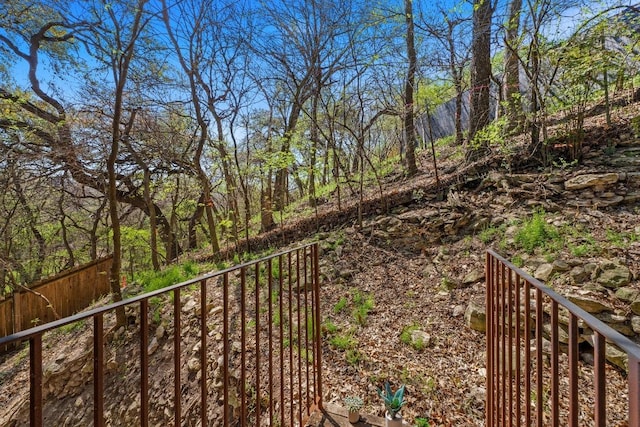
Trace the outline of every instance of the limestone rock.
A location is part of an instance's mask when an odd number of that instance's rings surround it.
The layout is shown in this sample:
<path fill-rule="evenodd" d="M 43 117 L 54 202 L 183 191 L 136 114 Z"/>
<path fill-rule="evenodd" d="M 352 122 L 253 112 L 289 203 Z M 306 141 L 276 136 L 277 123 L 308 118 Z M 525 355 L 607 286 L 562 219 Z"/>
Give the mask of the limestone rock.
<path fill-rule="evenodd" d="M 564 272 L 568 271 L 572 268 L 571 267 L 566 261 L 560 260 L 555 260 L 553 263 L 554 271 Z"/>
<path fill-rule="evenodd" d="M 541 264 L 536 270 L 534 273 L 535 278 L 544 282 L 548 281 L 549 279 L 555 271 L 554 265 L 552 264 L 544 263 L 546 264 Z"/>
<path fill-rule="evenodd" d="M 573 294 L 566 297 L 575 304 L 586 311 L 592 314 L 596 314 L 605 311 L 612 311 L 612 308 L 604 304 L 600 301 L 592 296 L 579 294 Z M 639 308 L 640 310 L 640 303 Z"/>
<path fill-rule="evenodd" d="M 571 279 L 574 284 L 579 284 L 584 282 L 589 276 L 589 275 L 584 268 L 580 266 L 576 266 L 571 270 L 569 274 Z"/>
<path fill-rule="evenodd" d="M 194 373 L 199 371 L 200 369 L 200 361 L 196 358 L 191 358 L 187 363 L 187 367 L 189 372 Z"/>
<path fill-rule="evenodd" d="M 606 343 L 605 350 L 605 357 L 609 362 L 625 371 L 628 371 L 628 358 L 627 354 L 616 346 L 610 343 Z"/>
<path fill-rule="evenodd" d="M 424 331 L 420 330 L 412 330 L 411 333 L 411 343 L 414 348 L 423 348 L 429 346 L 431 338 L 429 334 Z"/>
<path fill-rule="evenodd" d="M 640 334 L 640 316 L 632 316 L 631 321 L 631 325 L 632 329 L 636 334 Z"/>
<path fill-rule="evenodd" d="M 591 187 L 600 187 L 617 183 L 619 178 L 618 173 L 607 173 L 605 174 L 586 174 L 577 176 L 565 181 L 565 189 L 571 191 L 583 189 Z"/>
<path fill-rule="evenodd" d="M 627 322 L 628 319 L 624 316 L 614 314 L 607 312 L 603 312 L 595 316 L 615 330 L 626 336 L 632 336 L 634 335 L 633 331 L 631 327 Z"/>
<path fill-rule="evenodd" d="M 454 307 L 452 314 L 453 317 L 459 317 L 465 314 L 465 307 L 462 305 L 458 305 Z"/>
<path fill-rule="evenodd" d="M 607 261 L 601 265 L 601 272 L 597 278 L 597 282 L 608 288 L 616 289 L 625 286 L 630 282 L 631 276 L 629 269 L 625 266 L 611 261 Z"/>
<path fill-rule="evenodd" d="M 630 307 L 631 311 L 635 314 L 640 315 L 640 298 L 637 299 L 631 303 Z"/>
<path fill-rule="evenodd" d="M 159 348 L 158 338 L 154 337 L 148 347 L 148 354 L 151 355 Z"/>
<path fill-rule="evenodd" d="M 474 270 L 465 275 L 462 281 L 463 286 L 464 285 L 470 285 L 480 281 L 484 279 L 485 277 L 485 273 L 483 269 L 477 269 L 479 270 Z"/>
<path fill-rule="evenodd" d="M 481 332 L 486 332 L 486 310 L 484 304 L 480 304 L 472 300 L 469 304 L 465 313 L 465 322 L 467 326 L 471 329 Z"/>
<path fill-rule="evenodd" d="M 640 295 L 640 290 L 634 288 L 628 287 L 622 287 L 616 290 L 615 297 L 625 302 L 630 303 L 637 299 Z"/>

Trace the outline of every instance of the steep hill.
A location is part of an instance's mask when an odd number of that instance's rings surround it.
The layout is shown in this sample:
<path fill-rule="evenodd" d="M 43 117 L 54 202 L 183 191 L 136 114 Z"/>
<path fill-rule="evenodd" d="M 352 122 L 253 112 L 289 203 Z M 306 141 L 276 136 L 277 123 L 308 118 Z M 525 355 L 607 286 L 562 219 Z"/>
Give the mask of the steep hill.
<path fill-rule="evenodd" d="M 484 251 L 491 246 L 538 276 L 542 265 L 553 266 L 544 278 L 558 290 L 571 292 L 577 289 L 588 291 L 622 317 L 630 335 L 640 333 L 633 321 L 640 318 L 613 289 L 599 282 L 599 274 L 577 280 L 563 265 L 586 270 L 610 261 L 625 267 L 630 274 L 623 287 L 640 293 L 640 173 L 640 142 L 631 124 L 639 109 L 634 105 L 616 110 L 614 127 L 606 128 L 600 115 L 589 118 L 583 163 L 574 166 L 560 161 L 547 170 L 496 154 L 473 165 L 461 169 L 453 146 L 441 164 L 441 182 L 437 184 L 427 155 L 422 158 L 422 174 L 409 180 L 399 175 L 386 181 L 381 195 L 378 188 L 366 190 L 362 227 L 357 226 L 358 206 L 356 198 L 338 207 L 333 199 L 320 206 L 316 216 L 295 220 L 272 232 L 252 239 L 252 250 L 302 240 L 319 240 L 321 244 L 325 400 L 340 404 L 345 395 L 361 395 L 365 401 L 364 412 L 380 415 L 384 412 L 374 389 L 385 379 L 407 384 L 408 401 L 404 414 L 409 422 L 420 416 L 430 419 L 433 425 L 454 426 L 483 425 L 484 387 L 484 334 L 469 328 L 464 315 L 471 302 L 483 300 Z M 57 402 L 47 413 L 47 425 L 88 425 L 92 389 L 83 379 L 89 362 L 87 331 L 91 325 L 78 325 L 77 329 L 45 337 L 49 361 L 45 383 L 48 397 Z M 28 415 L 28 360 L 25 349 L 2 357 L 0 372 L 0 425 L 24 425 Z M 107 387 L 105 408 L 125 425 L 134 424 L 138 371 L 124 367 Z M 108 335 L 114 361 L 136 351 L 135 333 L 119 330 Z M 529 250 L 522 237 L 535 212 L 553 233 L 542 237 L 542 245 Z M 157 346 L 151 356 L 157 370 L 170 361 L 169 335 L 159 324 L 155 334 Z M 199 393 L 190 376 L 184 386 L 186 414 Z M 609 393 L 625 389 L 624 379 L 612 362 Z M 610 425 L 619 425 L 625 413 L 614 399 L 608 412 Z M 163 383 L 151 381 L 155 399 L 164 400 Z M 186 365 L 192 359 L 193 345 L 186 343 L 182 359 Z M 197 322 L 195 313 L 186 312 L 186 322 Z M 160 319 L 171 314 L 167 307 L 158 313 Z M 585 369 L 590 370 L 588 353 L 584 353 Z"/>

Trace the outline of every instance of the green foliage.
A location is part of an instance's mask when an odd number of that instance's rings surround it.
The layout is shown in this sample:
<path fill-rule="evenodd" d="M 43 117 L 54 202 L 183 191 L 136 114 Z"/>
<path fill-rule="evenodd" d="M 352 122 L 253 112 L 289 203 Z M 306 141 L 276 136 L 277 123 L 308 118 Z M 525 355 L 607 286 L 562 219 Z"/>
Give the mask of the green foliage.
<path fill-rule="evenodd" d="M 627 249 L 633 243 L 640 241 L 640 237 L 637 233 L 633 232 L 628 233 L 626 232 L 620 232 L 610 229 L 606 229 L 606 235 L 607 241 L 611 243 L 615 247 L 622 249 Z"/>
<path fill-rule="evenodd" d="M 524 222 L 521 228 L 517 233 L 515 237 L 515 241 L 518 246 L 529 253 L 533 253 L 536 248 L 544 247 L 550 245 L 554 240 L 556 241 L 560 240 L 560 234 L 554 227 L 548 224 L 545 219 L 545 213 L 543 209 L 534 213 L 532 217 Z"/>
<path fill-rule="evenodd" d="M 487 244 L 491 243 L 495 240 L 500 236 L 501 236 L 504 231 L 504 227 L 488 226 L 482 230 L 478 236 L 482 243 Z"/>
<path fill-rule="evenodd" d="M 395 418 L 398 413 L 402 407 L 406 402 L 404 399 L 405 386 L 403 385 L 397 390 L 393 392 L 390 385 L 386 380 L 384 389 L 377 388 L 378 394 L 383 400 L 386 410 L 391 418 Z"/>
<path fill-rule="evenodd" d="M 59 332 L 64 334 L 69 333 L 80 330 L 84 327 L 85 323 L 85 320 L 81 320 L 74 322 L 64 325 L 59 328 L 58 329 Z"/>
<path fill-rule="evenodd" d="M 347 362 L 348 363 L 353 366 L 357 365 L 362 361 L 364 357 L 360 351 L 358 349 L 352 348 L 353 349 L 348 349 L 345 354 L 345 358 Z"/>
<path fill-rule="evenodd" d="M 346 351 L 346 350 L 354 348 L 357 344 L 357 340 L 349 333 L 345 334 L 338 334 L 332 337 L 329 342 L 331 345 L 340 350 Z"/>
<path fill-rule="evenodd" d="M 430 427 L 430 423 L 428 418 L 421 417 L 417 417 L 415 420 L 416 424 L 416 427 Z"/>
<path fill-rule="evenodd" d="M 182 265 L 175 265 L 158 272 L 152 271 L 144 272 L 138 275 L 137 280 L 143 287 L 145 292 L 149 292 L 160 289 L 185 281 L 194 277 L 199 273 L 199 266 L 191 261 L 189 261 Z"/>
<path fill-rule="evenodd" d="M 326 319 L 322 325 L 322 330 L 326 332 L 326 333 L 330 335 L 336 333 L 338 329 L 337 325 L 330 319 Z"/>
<path fill-rule="evenodd" d="M 375 304 L 374 299 L 372 294 L 363 294 L 358 290 L 353 291 L 353 300 L 354 308 L 352 314 L 357 324 L 361 326 L 365 325 L 369 313 L 373 308 Z"/>
<path fill-rule="evenodd" d="M 337 314 L 343 311 L 346 307 L 348 303 L 348 301 L 346 297 L 341 297 L 339 301 L 337 302 L 333 308 L 333 312 Z"/>

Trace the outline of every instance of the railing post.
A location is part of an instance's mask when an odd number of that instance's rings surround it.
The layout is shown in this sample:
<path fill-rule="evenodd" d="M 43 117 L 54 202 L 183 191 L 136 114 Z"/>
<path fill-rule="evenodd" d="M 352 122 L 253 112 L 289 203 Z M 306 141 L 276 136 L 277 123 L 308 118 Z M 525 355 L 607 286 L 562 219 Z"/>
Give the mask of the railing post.
<path fill-rule="evenodd" d="M 101 427 L 104 425 L 104 320 L 103 313 L 99 313 L 94 316 L 94 344 L 93 348 L 94 384 L 94 426 Z"/>
<path fill-rule="evenodd" d="M 322 353 L 321 330 L 321 316 L 320 293 L 319 257 L 318 248 L 318 243 L 313 244 L 313 268 L 314 272 L 313 287 L 316 302 L 315 309 L 315 333 L 316 359 L 315 357 L 317 372 L 317 405 L 319 409 L 323 409 L 322 400 L 323 393 L 322 388 Z"/>
<path fill-rule="evenodd" d="M 30 427 L 43 427 L 43 410 L 42 387 L 42 335 L 38 334 L 30 338 Z"/>
<path fill-rule="evenodd" d="M 640 427 L 640 359 L 635 357 L 634 355 L 629 355 L 629 370 L 628 377 L 629 399 L 629 427 Z"/>

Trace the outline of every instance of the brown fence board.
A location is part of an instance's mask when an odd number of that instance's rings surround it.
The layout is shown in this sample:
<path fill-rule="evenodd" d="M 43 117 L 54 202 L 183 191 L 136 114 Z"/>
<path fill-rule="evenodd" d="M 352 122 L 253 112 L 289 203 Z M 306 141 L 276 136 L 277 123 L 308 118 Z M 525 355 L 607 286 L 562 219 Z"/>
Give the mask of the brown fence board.
<path fill-rule="evenodd" d="M 31 292 L 25 289 L 15 293 L 13 298 L 0 302 L 0 338 L 31 327 L 56 320 L 56 313 L 60 318 L 72 315 L 86 308 L 94 301 L 110 292 L 109 273 L 112 262 L 112 257 L 107 257 L 82 266 L 77 267 L 37 283 L 30 287 Z M 49 300 L 51 306 L 40 296 L 33 292 L 41 294 Z"/>

